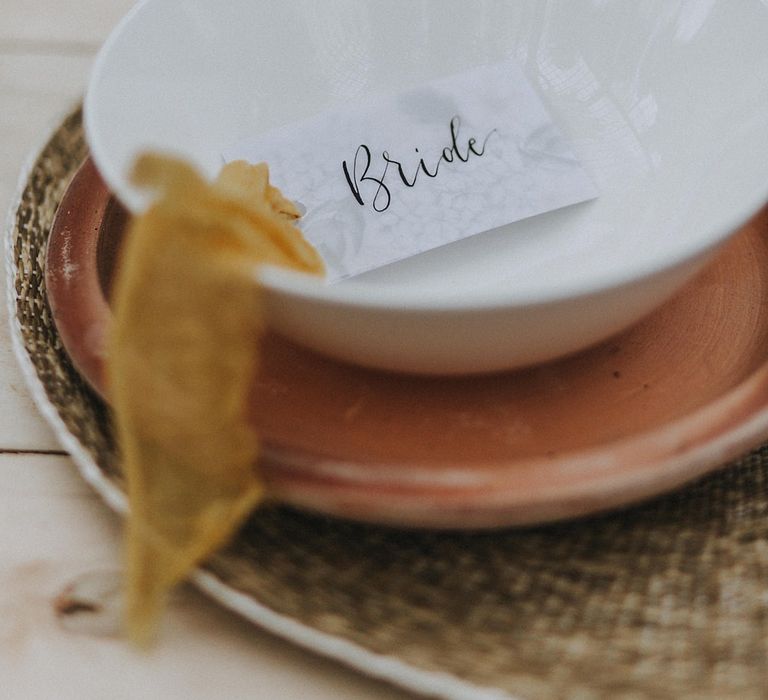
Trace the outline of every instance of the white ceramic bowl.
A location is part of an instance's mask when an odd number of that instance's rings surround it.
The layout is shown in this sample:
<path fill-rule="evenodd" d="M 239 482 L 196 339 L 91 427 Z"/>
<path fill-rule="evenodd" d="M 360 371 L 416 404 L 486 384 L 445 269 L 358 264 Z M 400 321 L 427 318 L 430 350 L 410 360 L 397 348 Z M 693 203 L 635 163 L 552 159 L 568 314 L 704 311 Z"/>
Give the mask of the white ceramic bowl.
<path fill-rule="evenodd" d="M 702 266 L 719 244 L 768 199 L 768 4 L 763 0 L 564 0 L 507 2 L 451 0 L 145 0 L 115 30 L 98 56 L 86 100 L 86 129 L 93 157 L 110 186 L 131 209 L 144 204 L 125 178 L 136 153 L 147 148 L 170 150 L 188 157 L 212 176 L 220 168 L 220 151 L 236 141 L 371 93 L 397 90 L 512 55 L 517 57 L 602 192 L 596 202 L 531 218 L 335 285 L 321 285 L 296 274 L 270 269 L 263 273 L 271 322 L 281 333 L 330 355 L 366 365 L 417 372 L 479 372 L 532 364 L 583 348 L 628 326 L 667 298 Z"/>

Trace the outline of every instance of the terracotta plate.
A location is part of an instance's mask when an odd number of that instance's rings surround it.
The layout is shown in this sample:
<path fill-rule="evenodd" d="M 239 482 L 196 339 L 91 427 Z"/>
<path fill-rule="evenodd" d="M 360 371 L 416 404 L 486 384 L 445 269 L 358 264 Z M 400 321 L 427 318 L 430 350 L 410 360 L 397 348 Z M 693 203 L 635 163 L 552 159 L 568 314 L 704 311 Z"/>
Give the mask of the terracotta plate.
<path fill-rule="evenodd" d="M 721 252 L 716 262 L 666 305 L 636 327 L 605 344 L 562 361 L 512 373 L 476 378 L 425 378 L 380 373 L 336 363 L 273 336 L 266 338 L 263 371 L 253 388 L 250 413 L 266 444 L 261 467 L 276 499 L 337 516 L 394 524 L 435 527 L 485 527 L 540 522 L 606 510 L 667 491 L 714 469 L 768 438 L 768 211 L 763 211 Z M 109 193 L 91 162 L 87 160 L 73 181 L 59 209 L 49 243 L 46 273 L 49 299 L 62 340 L 78 370 L 103 394 L 104 337 L 110 316 L 108 293 L 126 223 L 126 215 Z"/>

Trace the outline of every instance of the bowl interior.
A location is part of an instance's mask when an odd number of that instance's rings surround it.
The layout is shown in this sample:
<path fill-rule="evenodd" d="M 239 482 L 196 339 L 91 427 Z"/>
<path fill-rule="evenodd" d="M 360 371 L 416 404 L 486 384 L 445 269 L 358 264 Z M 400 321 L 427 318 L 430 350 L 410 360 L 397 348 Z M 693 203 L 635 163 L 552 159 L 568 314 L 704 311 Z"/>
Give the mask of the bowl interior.
<path fill-rule="evenodd" d="M 518 222 L 372 272 L 338 285 L 340 295 L 397 288 L 405 299 L 459 295 L 513 301 L 575 294 L 629 281 L 688 258 L 722 240 L 765 201 L 768 190 L 768 53 L 768 6 L 757 0 L 739 3 L 716 0 L 648 0 L 642 3 L 613 3 L 578 0 L 500 2 L 451 0 L 327 0 L 319 4 L 314 0 L 148 0 L 140 4 L 115 31 L 97 60 L 86 100 L 87 135 L 97 164 L 112 189 L 132 208 L 142 207 L 143 199 L 128 183 L 125 175 L 136 153 L 147 148 L 170 150 L 190 158 L 211 175 L 220 168 L 222 149 L 237 141 L 370 94 L 398 90 L 484 63 L 515 55 L 601 190 L 599 200 Z"/>

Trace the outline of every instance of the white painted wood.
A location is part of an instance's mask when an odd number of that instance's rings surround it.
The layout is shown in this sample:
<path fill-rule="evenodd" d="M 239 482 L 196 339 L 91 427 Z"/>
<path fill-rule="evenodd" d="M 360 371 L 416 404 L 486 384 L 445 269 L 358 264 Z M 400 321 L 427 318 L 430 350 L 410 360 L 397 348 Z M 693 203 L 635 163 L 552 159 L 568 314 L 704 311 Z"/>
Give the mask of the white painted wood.
<path fill-rule="evenodd" d="M 168 612 L 159 645 L 149 654 L 137 653 L 111 632 L 114 626 L 76 618 L 98 618 L 101 613 L 85 612 L 56 615 L 55 602 L 73 581 L 80 580 L 83 591 L 89 593 L 88 581 L 119 580 L 120 523 L 89 490 L 66 457 L 0 455 L 0 640 L 0 698 L 108 698 L 162 698 L 207 699 L 215 697 L 326 700 L 358 699 L 389 700 L 408 697 L 399 691 L 368 680 L 337 665 L 287 645 L 225 611 L 188 587 L 178 592 Z"/>
<path fill-rule="evenodd" d="M 133 0 L 2 0 L 2 19 L 0 23 L 0 50 L 3 44 L 12 44 L 18 48 L 27 47 L 31 44 L 54 43 L 62 50 L 72 50 L 66 44 L 83 44 L 95 47 L 101 43 L 115 23 L 134 4 Z"/>

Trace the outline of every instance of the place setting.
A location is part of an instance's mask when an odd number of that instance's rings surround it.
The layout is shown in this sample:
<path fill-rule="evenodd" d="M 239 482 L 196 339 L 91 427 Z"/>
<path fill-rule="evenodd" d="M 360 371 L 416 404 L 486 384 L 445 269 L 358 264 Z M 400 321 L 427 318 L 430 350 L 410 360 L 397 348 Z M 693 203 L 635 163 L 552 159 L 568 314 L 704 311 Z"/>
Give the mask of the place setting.
<path fill-rule="evenodd" d="M 36 403 L 86 480 L 126 519 L 128 637 L 148 647 L 162 642 L 162 610 L 168 590 L 187 577 L 217 602 L 288 640 L 415 693 L 444 698 L 629 697 L 760 697 L 766 633 L 762 618 L 768 431 L 768 60 L 763 50 L 768 11 L 764 4 L 686 3 L 637 7 L 586 2 L 464 3 L 274 3 L 144 0 L 118 24 L 96 59 L 83 103 L 62 120 L 25 172 L 7 232 L 8 293 L 16 353 Z"/>

